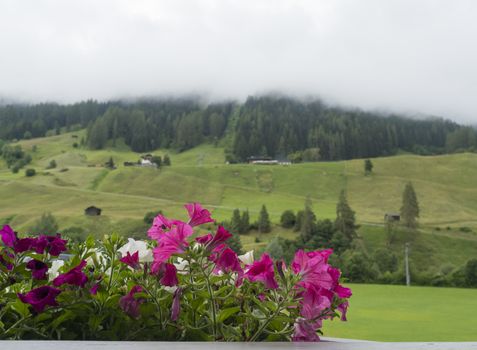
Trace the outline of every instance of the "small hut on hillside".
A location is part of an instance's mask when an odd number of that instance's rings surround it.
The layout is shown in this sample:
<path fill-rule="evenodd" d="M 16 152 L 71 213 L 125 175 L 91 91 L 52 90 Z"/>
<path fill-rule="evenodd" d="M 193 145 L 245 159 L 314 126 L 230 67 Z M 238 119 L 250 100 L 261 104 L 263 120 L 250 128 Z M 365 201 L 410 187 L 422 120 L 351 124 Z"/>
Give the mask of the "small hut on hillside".
<path fill-rule="evenodd" d="M 401 217 L 400 213 L 386 213 L 384 217 L 384 220 L 387 222 L 399 222 Z"/>
<path fill-rule="evenodd" d="M 94 206 L 90 206 L 84 210 L 85 215 L 90 216 L 100 216 L 101 214 L 102 209 L 99 208 Z"/>

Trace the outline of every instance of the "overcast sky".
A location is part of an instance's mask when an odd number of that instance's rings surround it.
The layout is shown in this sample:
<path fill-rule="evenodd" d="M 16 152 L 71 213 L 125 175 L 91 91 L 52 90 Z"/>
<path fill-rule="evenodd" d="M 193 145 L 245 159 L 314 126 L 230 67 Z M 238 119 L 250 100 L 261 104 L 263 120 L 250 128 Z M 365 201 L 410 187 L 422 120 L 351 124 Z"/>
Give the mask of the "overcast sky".
<path fill-rule="evenodd" d="M 438 115 L 464 122 L 477 122 L 477 1 L 469 0 L 308 0 L 172 0 L 168 1 L 156 0 L 0 0 L 0 96 L 27 101 L 48 101 L 70 102 L 90 98 L 103 100 L 116 97 L 192 93 L 200 93 L 212 98 L 232 98 L 243 99 L 248 95 L 277 91 L 299 96 L 308 95 L 322 96 L 325 101 L 363 108 Z"/>

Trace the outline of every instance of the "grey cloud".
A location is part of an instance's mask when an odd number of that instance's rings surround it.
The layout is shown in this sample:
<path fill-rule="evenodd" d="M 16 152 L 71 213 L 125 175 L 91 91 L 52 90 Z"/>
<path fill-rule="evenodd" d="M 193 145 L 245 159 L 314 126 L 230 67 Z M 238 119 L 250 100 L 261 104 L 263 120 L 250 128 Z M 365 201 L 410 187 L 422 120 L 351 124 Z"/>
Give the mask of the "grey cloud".
<path fill-rule="evenodd" d="M 439 115 L 465 122 L 477 122 L 477 103 L 474 95 L 477 90 L 477 21 L 477 2 L 469 0 L 388 0 L 336 0 L 332 1 L 316 0 L 168 0 L 101 0 L 0 0 L 0 96 L 30 101 L 53 100 L 67 102 L 88 98 L 105 99 L 118 97 L 199 92 L 214 98 L 244 98 L 248 95 L 274 90 L 297 95 L 317 95 L 331 102 L 370 109 Z"/>

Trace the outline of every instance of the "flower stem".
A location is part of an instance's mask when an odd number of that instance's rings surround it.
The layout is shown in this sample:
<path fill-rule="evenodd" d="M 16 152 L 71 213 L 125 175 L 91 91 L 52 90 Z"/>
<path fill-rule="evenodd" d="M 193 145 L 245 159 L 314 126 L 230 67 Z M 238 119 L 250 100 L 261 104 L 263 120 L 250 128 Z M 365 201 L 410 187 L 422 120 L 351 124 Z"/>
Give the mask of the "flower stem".
<path fill-rule="evenodd" d="M 210 282 L 209 276 L 205 271 L 201 265 L 201 269 L 204 275 L 206 281 L 207 287 L 209 293 L 211 305 L 212 314 L 213 322 L 213 331 L 214 339 L 217 339 L 217 326 L 216 313 L 216 309 L 214 297 Z"/>

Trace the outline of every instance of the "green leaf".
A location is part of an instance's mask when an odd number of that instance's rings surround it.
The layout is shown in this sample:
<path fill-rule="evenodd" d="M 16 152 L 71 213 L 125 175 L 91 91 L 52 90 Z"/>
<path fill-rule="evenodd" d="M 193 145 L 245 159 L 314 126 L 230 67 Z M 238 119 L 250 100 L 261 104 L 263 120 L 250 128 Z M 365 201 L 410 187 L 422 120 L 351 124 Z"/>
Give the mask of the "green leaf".
<path fill-rule="evenodd" d="M 240 307 L 236 306 L 237 307 L 233 307 L 221 310 L 218 315 L 217 320 L 219 322 L 223 322 L 233 315 L 240 311 Z"/>

